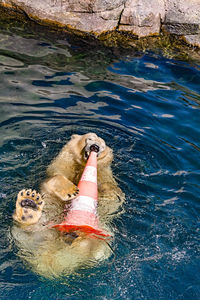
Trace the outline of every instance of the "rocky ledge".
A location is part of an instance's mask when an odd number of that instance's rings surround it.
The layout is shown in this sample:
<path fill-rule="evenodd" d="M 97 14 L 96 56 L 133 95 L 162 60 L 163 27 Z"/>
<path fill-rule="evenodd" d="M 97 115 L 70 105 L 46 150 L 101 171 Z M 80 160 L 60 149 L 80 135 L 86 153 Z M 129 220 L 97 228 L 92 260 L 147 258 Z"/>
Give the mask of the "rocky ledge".
<path fill-rule="evenodd" d="M 155 36 L 159 36 L 162 31 L 175 35 L 183 37 L 186 42 L 194 46 L 200 47 L 200 0 L 41 0 L 0 0 L 0 6 L 10 9 L 14 12 L 22 12 L 29 18 L 43 24 L 47 23 L 72 30 L 79 33 L 90 34 L 99 37 L 103 34 L 110 32 L 126 32 L 134 36 L 140 37 Z"/>

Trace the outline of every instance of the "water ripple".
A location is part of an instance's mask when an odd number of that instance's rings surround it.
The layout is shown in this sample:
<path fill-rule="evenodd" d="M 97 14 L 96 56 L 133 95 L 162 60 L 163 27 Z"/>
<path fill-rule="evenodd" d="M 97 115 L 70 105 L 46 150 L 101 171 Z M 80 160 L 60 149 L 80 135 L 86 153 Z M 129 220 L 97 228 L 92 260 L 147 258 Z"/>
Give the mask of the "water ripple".
<path fill-rule="evenodd" d="M 40 40 L 35 37 L 28 38 L 1 32 L 0 37 L 0 72 L 1 76 L 0 89 L 0 135 L 0 174 L 1 182 L 0 205 L 1 232 L 0 237 L 0 286 L 4 296 L 0 299 L 24 298 L 37 299 L 73 299 L 77 298 L 126 299 L 199 299 L 198 285 L 199 217 L 199 188 L 200 170 L 199 149 L 200 91 L 199 87 L 200 71 L 198 65 L 166 59 L 152 54 L 124 55 L 115 56 L 111 50 L 94 50 L 75 48 L 66 41 L 54 41 Z M 15 254 L 17 250 L 10 234 L 10 230 L 17 191 L 25 187 L 32 187 L 38 189 L 45 176 L 46 167 L 73 133 L 83 134 L 92 130 L 103 138 L 114 151 L 113 171 L 120 186 L 127 196 L 123 214 L 112 223 L 116 236 L 112 246 L 115 254 L 113 260 L 94 269 L 81 271 L 76 275 L 53 282 L 37 278 Z"/>

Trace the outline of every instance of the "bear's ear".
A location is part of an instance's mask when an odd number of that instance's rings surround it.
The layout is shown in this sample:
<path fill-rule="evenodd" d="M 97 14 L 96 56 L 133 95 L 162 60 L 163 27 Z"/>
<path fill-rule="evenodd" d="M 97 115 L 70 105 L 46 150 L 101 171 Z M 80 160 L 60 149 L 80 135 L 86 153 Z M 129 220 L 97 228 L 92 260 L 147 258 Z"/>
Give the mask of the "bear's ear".
<path fill-rule="evenodd" d="M 71 140 L 75 139 L 76 138 L 80 137 L 80 135 L 74 134 L 71 136 Z"/>

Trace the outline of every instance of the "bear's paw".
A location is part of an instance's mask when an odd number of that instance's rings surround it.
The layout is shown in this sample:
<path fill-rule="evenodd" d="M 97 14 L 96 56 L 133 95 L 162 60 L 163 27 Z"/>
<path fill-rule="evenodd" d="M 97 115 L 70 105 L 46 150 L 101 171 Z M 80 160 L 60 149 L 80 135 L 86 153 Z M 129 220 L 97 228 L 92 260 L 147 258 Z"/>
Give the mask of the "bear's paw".
<path fill-rule="evenodd" d="M 38 222 L 41 216 L 43 207 L 44 205 L 44 201 L 39 193 L 38 194 L 35 190 L 29 189 L 22 189 L 18 194 L 16 204 L 16 209 L 13 215 L 14 220 L 24 225 L 30 225 L 34 224 Z"/>

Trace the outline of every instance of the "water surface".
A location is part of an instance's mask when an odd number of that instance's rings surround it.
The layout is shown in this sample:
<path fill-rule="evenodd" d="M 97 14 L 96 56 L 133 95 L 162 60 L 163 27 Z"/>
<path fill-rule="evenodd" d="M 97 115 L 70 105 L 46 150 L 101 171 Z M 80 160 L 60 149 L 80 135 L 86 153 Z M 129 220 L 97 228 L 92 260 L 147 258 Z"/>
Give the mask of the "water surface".
<path fill-rule="evenodd" d="M 174 299 L 200 299 L 199 272 L 199 213 L 200 173 L 200 68 L 198 64 L 167 59 L 154 53 L 120 53 L 114 49 L 88 48 L 71 45 L 67 39 L 50 41 L 33 36 L 25 37 L 6 31 L 0 31 L 0 176 L 1 180 L 0 203 L 0 284 L 1 292 L 0 299 Z M 73 133 L 83 134 L 92 131 L 103 138 L 114 151 L 113 171 L 120 186 L 126 195 L 123 214 L 112 223 L 116 234 L 112 247 L 116 255 L 98 267 L 87 270 L 82 270 L 76 275 L 60 280 L 47 280 L 34 274 L 16 254 L 17 250 L 10 233 L 17 192 L 21 189 L 31 187 L 38 189 L 41 182 L 45 177 L 46 167 Z"/>

